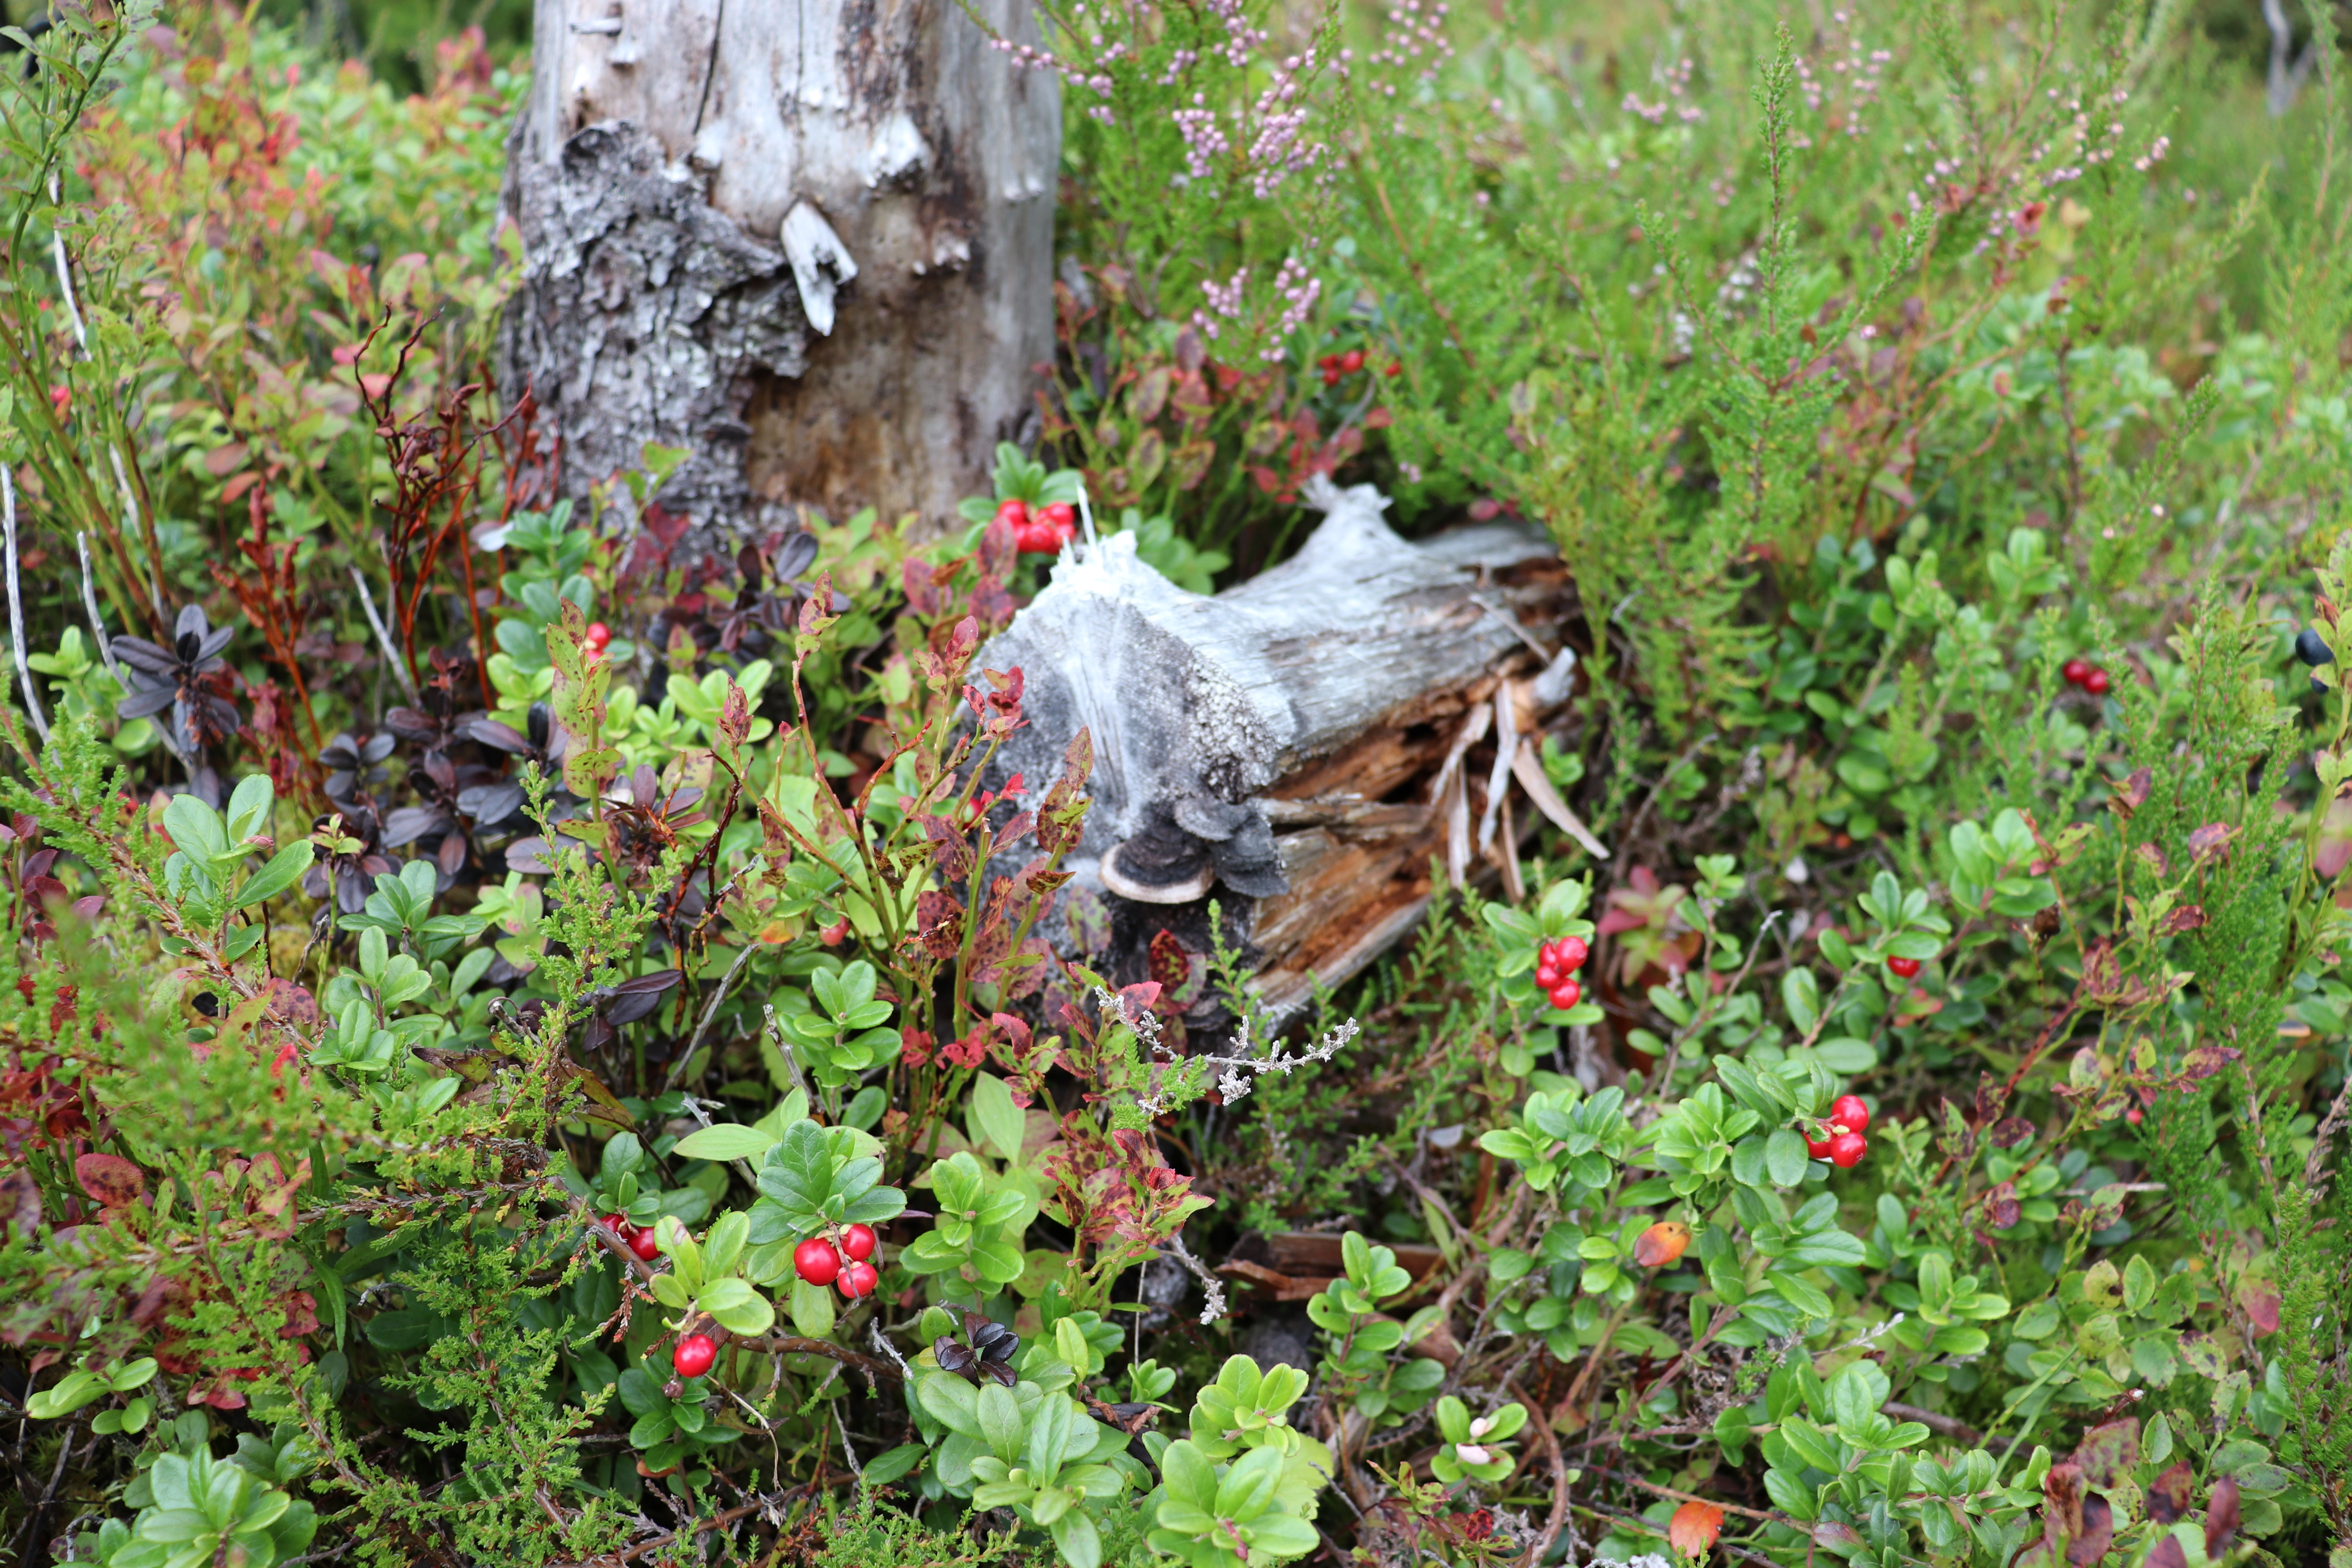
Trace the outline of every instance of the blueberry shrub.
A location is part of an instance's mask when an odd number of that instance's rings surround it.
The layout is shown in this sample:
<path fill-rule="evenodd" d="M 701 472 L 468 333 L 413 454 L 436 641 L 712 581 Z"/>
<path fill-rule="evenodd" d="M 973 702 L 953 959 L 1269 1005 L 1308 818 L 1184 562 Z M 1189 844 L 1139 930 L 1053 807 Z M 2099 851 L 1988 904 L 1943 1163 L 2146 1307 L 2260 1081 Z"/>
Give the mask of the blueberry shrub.
<path fill-rule="evenodd" d="M 0 76 L 0 458 L 10 626 L 0 731 L 0 1398 L 6 1562 L 118 1564 L 1492 1565 L 1733 1560 L 1777 1568 L 2164 1568 L 2352 1562 L 2351 1135 L 2352 912 L 2352 121 L 2337 6 L 2273 7 L 2259 36 L 2218 6 L 1678 3 L 1610 8 L 1041 0 L 1044 47 L 997 41 L 1003 68 L 1055 73 L 1066 105 L 1057 328 L 1041 437 L 950 520 L 819 516 L 714 554 L 659 500 L 668 450 L 558 502 L 561 432 L 493 391 L 492 341 L 518 256 L 497 204 L 504 140 L 530 62 L 441 16 L 395 86 L 332 54 L 354 26 L 119 0 L 52 6 Z M 1446 888 L 1386 959 L 1289 1018 L 1257 1005 L 1239 936 L 1116 961 L 1109 909 L 1067 866 L 1089 807 L 1092 738 L 1028 779 L 998 762 L 1043 672 L 992 668 L 984 647 L 1093 530 L 1197 593 L 1241 582 L 1298 547 L 1304 489 L 1318 477 L 1380 485 L 1406 534 L 1498 520 L 1548 537 L 1570 574 L 1566 610 L 1528 637 L 1575 678 L 1540 765 L 1611 854 L 1538 830 L 1513 877 Z"/>

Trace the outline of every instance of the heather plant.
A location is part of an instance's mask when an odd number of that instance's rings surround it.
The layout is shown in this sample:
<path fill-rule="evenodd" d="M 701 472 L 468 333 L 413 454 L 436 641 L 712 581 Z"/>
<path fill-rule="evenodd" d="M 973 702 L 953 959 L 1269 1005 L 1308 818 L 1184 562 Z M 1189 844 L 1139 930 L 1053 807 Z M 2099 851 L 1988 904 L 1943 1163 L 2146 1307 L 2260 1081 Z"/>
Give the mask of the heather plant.
<path fill-rule="evenodd" d="M 491 222 L 511 80 L 460 39 L 411 99 L 237 16 L 65 9 L 8 74 L 0 454 L 12 484 L 11 696 L 0 796 L 11 934 L 0 974 L 0 1341 L 11 1552 L 27 1561 L 964 1563 L 1750 1562 L 2197 1568 L 2352 1551 L 2345 1328 L 2351 729 L 2344 657 L 2345 111 L 2328 12 L 2307 91 L 2281 117 L 2174 12 L 1684 8 L 1590 28 L 1546 12 L 1217 5 L 1046 9 L 1069 121 L 1058 363 L 1041 449 L 1008 448 L 955 536 L 929 544 L 867 513 L 673 560 L 688 521 L 645 503 L 678 453 L 552 500 L 553 434 L 479 384 L 508 254 Z M 1003 774 L 1034 679 L 982 651 L 1064 552 L 1120 528 L 1171 581 L 1203 592 L 1294 547 L 1299 488 L 1324 474 L 1383 483 L 1406 531 L 1500 518 L 1559 547 L 1580 682 L 1541 763 L 1613 853 L 1529 837 L 1522 897 L 1441 889 L 1409 944 L 1295 1020 L 1265 1015 L 1241 928 L 1109 973 L 1105 910 L 1071 879 L 1095 762 L 1084 734 L 1047 779 Z"/>

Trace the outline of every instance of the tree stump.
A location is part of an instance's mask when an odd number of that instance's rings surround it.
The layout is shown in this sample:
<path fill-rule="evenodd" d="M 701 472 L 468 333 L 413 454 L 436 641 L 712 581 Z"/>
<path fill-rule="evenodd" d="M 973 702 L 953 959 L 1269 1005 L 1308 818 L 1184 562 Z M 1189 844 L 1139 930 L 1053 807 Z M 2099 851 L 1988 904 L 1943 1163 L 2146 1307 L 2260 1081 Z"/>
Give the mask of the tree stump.
<path fill-rule="evenodd" d="M 529 386 L 563 438 L 562 489 L 576 499 L 658 442 L 688 454 L 657 499 L 703 528 L 700 545 L 782 521 L 777 504 L 806 502 L 838 517 L 866 505 L 948 526 L 961 496 L 985 490 L 994 447 L 1034 420 L 1035 366 L 1053 355 L 1052 212 L 1060 141 L 1058 84 L 1053 71 L 1020 69 L 990 41 L 1038 42 L 1030 0 L 975 0 L 973 6 L 824 0 L 729 6 L 713 0 L 536 0 L 532 85 L 510 139 L 506 200 L 525 245 L 524 277 L 503 325 L 501 380 L 510 398 Z"/>
<path fill-rule="evenodd" d="M 1319 480 L 1307 500 L 1328 514 L 1293 560 L 1213 598 L 1185 593 L 1138 559 L 1128 534 L 1067 551 L 1046 588 L 980 655 L 985 668 L 1024 670 L 1026 724 L 999 754 L 997 774 L 1048 779 L 1078 729 L 1091 731 L 1096 758 L 1085 837 L 1066 861 L 1077 899 L 1102 899 L 1111 914 L 1110 968 L 1123 983 L 1149 977 L 1151 942 L 1164 930 L 1195 955 L 1209 951 L 1213 900 L 1224 935 L 1249 958 L 1260 1003 L 1279 1019 L 1361 970 L 1412 928 L 1432 897 L 1432 861 L 1444 861 L 1457 885 L 1482 866 L 1516 889 L 1517 830 L 1532 819 L 1513 810 L 1512 787 L 1603 855 L 1543 777 L 1534 740 L 1543 718 L 1570 695 L 1574 657 L 1549 644 L 1569 584 L 1549 542 L 1516 523 L 1482 523 L 1409 543 L 1381 521 L 1388 502 L 1370 485 L 1343 490 Z"/>

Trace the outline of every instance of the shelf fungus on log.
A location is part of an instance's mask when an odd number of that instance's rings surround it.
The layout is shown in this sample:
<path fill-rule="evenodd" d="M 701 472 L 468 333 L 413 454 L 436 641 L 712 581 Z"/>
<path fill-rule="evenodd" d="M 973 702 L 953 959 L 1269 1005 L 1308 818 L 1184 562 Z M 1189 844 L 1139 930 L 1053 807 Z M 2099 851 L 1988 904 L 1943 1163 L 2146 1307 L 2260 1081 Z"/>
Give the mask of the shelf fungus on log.
<path fill-rule="evenodd" d="M 1518 524 L 1481 523 L 1409 543 L 1382 522 L 1387 502 L 1374 488 L 1314 482 L 1307 499 L 1328 515 L 1293 560 L 1213 598 L 1183 592 L 1139 558 L 1130 533 L 1066 549 L 1047 586 L 979 656 L 984 668 L 1024 670 L 1027 721 L 999 754 L 993 772 L 1049 779 L 1078 729 L 1090 730 L 1096 760 L 1084 838 L 1068 859 L 1073 919 L 1053 921 L 1055 945 L 1124 983 L 1164 975 L 1171 937 L 1185 953 L 1194 994 L 1212 942 L 1210 909 L 1251 964 L 1260 1002 L 1280 1018 L 1360 971 L 1411 928 L 1431 898 L 1431 864 L 1442 860 L 1455 885 L 1486 871 L 1518 890 L 1517 845 L 1533 819 L 1513 811 L 1513 788 L 1596 856 L 1607 855 L 1544 775 L 1537 736 L 1572 690 L 1574 656 L 1544 647 L 1568 589 L 1566 572 L 1546 540 Z M 1195 1016 L 1215 1011 L 1202 994 Z"/>

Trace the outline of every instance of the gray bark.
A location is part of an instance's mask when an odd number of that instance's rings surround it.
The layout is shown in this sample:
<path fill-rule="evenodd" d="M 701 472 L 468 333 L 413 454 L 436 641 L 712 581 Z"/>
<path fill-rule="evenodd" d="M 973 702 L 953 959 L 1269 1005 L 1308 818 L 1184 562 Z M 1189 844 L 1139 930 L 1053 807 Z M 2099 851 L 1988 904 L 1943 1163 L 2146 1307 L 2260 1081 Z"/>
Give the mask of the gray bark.
<path fill-rule="evenodd" d="M 563 489 L 573 496 L 637 462 L 649 440 L 690 453 L 658 499 L 697 523 L 703 544 L 777 521 L 781 507 L 808 503 L 837 517 L 866 504 L 944 528 L 960 496 L 982 490 L 996 440 L 1017 437 L 1032 416 L 1034 366 L 1052 356 L 1052 197 L 1059 151 L 1058 88 L 1050 73 L 1016 69 L 961 6 L 940 0 L 800 0 L 760 5 L 715 0 L 537 0 L 533 87 L 511 135 L 507 200 L 524 245 L 525 275 L 501 333 L 501 375 L 510 396 L 530 386 L 564 445 Z M 1028 0 L 982 0 L 977 8 L 1004 37 L 1036 41 Z"/>
<path fill-rule="evenodd" d="M 1470 823 L 1490 812 L 1500 819 L 1479 850 L 1505 879 L 1516 878 L 1515 829 L 1505 792 L 1519 791 L 1518 827 L 1532 825 L 1529 801 L 1559 822 L 1566 805 L 1524 777 L 1540 719 L 1565 700 L 1571 661 L 1535 645 L 1529 628 L 1554 626 L 1566 578 L 1548 541 L 1517 525 L 1475 525 L 1411 544 L 1381 521 L 1387 502 L 1369 485 L 1339 492 L 1324 482 L 1308 499 L 1329 513 L 1295 559 L 1214 598 L 1185 594 L 1136 557 L 1130 535 L 1114 535 L 1057 564 L 1050 585 L 980 653 L 983 668 L 1024 669 L 1025 724 L 1000 753 L 998 768 L 1043 787 L 1077 729 L 1090 730 L 1097 756 L 1084 838 L 1065 863 L 1078 887 L 1108 902 L 1116 936 L 1110 961 L 1123 981 L 1143 978 L 1147 944 L 1164 927 L 1196 951 L 1206 950 L 1209 900 L 1255 962 L 1260 999 L 1279 1015 L 1358 972 L 1412 927 L 1430 897 L 1429 864 L 1451 857 L 1456 881 L 1471 868 Z M 1175 901 L 1123 897 L 1132 844 L 1146 840 L 1198 861 L 1207 891 Z M 1192 890 L 1172 875 L 1163 893 Z"/>

